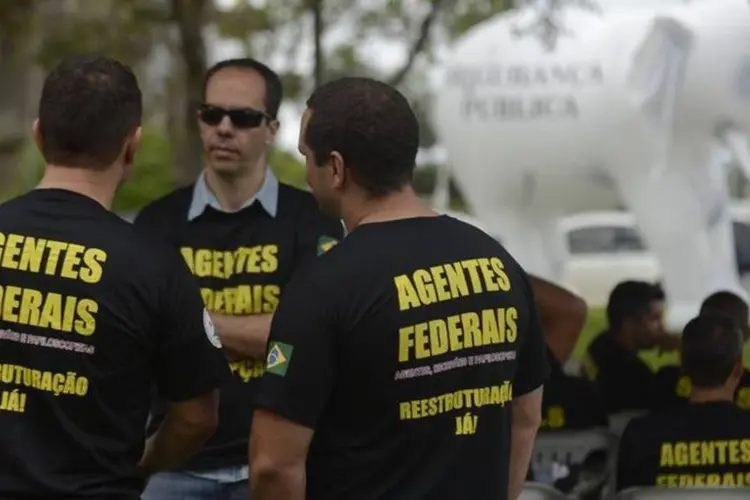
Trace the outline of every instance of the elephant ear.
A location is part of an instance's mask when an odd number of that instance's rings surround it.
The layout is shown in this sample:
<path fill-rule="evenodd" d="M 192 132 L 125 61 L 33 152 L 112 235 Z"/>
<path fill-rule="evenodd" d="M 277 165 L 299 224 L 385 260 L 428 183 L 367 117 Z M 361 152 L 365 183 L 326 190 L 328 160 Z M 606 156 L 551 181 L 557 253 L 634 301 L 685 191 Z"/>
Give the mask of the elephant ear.
<path fill-rule="evenodd" d="M 694 38 L 693 32 L 675 19 L 664 17 L 654 18 L 645 38 L 635 52 L 628 76 L 628 87 L 633 101 L 643 110 L 654 125 L 671 127 L 671 121 L 676 100 L 684 81 L 684 75 Z"/>
<path fill-rule="evenodd" d="M 684 83 L 685 71 L 694 41 L 693 32 L 677 20 L 667 17 L 655 17 L 645 37 L 635 52 L 628 75 L 627 85 L 632 101 L 642 110 L 651 129 L 651 135 L 661 149 L 660 158 L 656 159 L 651 172 L 651 179 L 656 183 L 670 163 L 670 153 L 672 148 L 674 112 L 680 92 Z"/>

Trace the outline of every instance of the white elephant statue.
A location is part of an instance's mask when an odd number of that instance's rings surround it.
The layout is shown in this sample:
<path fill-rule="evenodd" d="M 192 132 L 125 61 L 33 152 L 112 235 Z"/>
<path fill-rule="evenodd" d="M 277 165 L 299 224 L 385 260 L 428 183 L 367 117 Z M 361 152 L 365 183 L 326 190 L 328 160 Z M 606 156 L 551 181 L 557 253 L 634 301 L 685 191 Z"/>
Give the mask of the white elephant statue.
<path fill-rule="evenodd" d="M 614 208 L 620 200 L 635 216 L 646 243 L 659 258 L 668 300 L 667 325 L 678 330 L 697 312 L 700 301 L 713 291 L 726 288 L 748 298 L 737 274 L 725 177 L 711 164 L 717 142 L 731 149 L 749 174 L 750 162 L 745 134 L 750 130 L 750 3 L 746 0 L 664 0 L 627 6 L 625 0 L 547 0 L 545 10 L 531 4 L 494 17 L 470 30 L 451 49 L 444 62 L 444 80 L 437 93 L 433 114 L 436 130 L 449 154 L 453 174 L 474 213 L 529 271 L 559 282 L 566 249 L 556 229 L 558 217 L 579 211 Z"/>

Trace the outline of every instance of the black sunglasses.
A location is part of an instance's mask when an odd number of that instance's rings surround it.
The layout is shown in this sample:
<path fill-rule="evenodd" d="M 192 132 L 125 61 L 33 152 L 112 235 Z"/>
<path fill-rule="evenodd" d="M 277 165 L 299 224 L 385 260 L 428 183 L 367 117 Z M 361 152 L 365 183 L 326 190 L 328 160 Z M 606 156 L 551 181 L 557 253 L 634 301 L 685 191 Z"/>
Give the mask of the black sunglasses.
<path fill-rule="evenodd" d="M 206 125 L 215 126 L 220 124 L 224 117 L 228 116 L 233 125 L 237 128 L 246 129 L 259 127 L 263 122 L 264 119 L 270 122 L 274 120 L 270 115 L 262 111 L 251 108 L 242 108 L 226 109 L 221 107 L 204 104 L 200 106 L 198 111 L 199 117 Z"/>

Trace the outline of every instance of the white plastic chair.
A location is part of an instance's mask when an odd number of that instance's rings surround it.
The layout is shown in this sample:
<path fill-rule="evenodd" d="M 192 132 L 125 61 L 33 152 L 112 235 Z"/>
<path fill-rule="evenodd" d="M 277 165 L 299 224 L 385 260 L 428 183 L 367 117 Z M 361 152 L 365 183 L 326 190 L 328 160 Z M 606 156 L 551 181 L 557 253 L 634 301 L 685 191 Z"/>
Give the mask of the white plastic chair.
<path fill-rule="evenodd" d="M 621 492 L 616 496 L 616 500 L 745 500 L 750 499 L 750 488 L 726 488 L 704 487 L 676 488 L 661 488 L 651 487 L 637 488 L 630 488 Z"/>
<path fill-rule="evenodd" d="M 613 464 L 614 457 L 613 451 L 616 444 L 616 437 L 606 429 L 595 429 L 584 431 L 563 431 L 543 432 L 538 434 L 535 441 L 531 463 L 535 481 L 549 484 L 555 480 L 554 468 L 582 464 L 591 451 L 604 450 L 608 453 L 608 461 Z"/>

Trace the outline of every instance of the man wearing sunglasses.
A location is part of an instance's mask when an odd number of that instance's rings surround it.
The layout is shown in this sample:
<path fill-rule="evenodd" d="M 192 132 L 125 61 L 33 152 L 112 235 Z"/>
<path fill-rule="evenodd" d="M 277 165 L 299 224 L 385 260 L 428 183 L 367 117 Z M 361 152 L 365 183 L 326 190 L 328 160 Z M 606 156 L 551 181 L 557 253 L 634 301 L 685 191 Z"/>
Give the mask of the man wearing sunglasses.
<path fill-rule="evenodd" d="M 200 284 L 203 297 L 224 348 L 231 360 L 233 379 L 222 388 L 219 429 L 203 450 L 184 469 L 154 476 L 142 498 L 150 500 L 246 499 L 248 494 L 247 471 L 247 443 L 256 387 L 265 367 L 264 359 L 271 318 L 283 289 L 295 270 L 341 239 L 342 227 L 339 221 L 321 214 L 312 195 L 279 182 L 267 166 L 267 157 L 279 127 L 277 115 L 282 97 L 280 78 L 265 65 L 252 59 L 234 59 L 220 62 L 207 71 L 204 86 L 204 100 L 197 113 L 205 156 L 205 170 L 192 186 L 178 190 L 145 208 L 135 221 L 136 225 L 165 237 L 179 249 Z M 154 425 L 162 419 L 161 403 L 156 403 Z"/>

